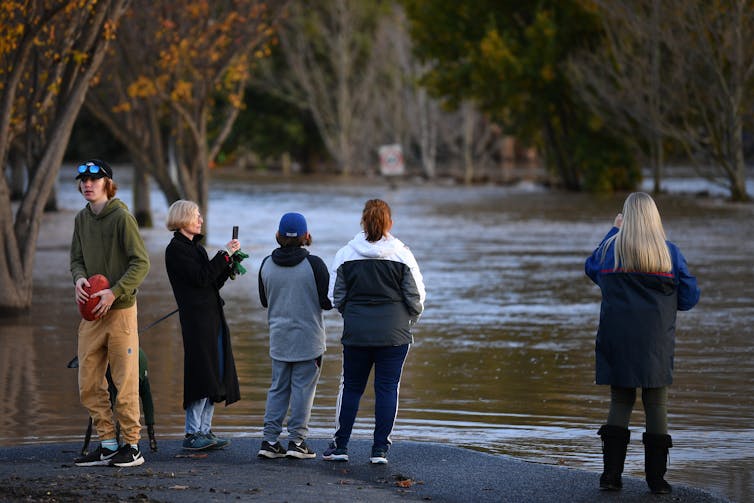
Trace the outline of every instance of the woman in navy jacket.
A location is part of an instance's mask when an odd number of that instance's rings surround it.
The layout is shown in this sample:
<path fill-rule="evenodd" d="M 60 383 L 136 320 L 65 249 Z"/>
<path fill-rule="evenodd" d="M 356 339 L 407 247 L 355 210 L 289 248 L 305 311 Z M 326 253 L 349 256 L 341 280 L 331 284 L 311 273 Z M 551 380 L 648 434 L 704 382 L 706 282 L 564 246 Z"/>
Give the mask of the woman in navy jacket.
<path fill-rule="evenodd" d="M 596 338 L 596 383 L 611 385 L 611 402 L 607 422 L 598 432 L 602 439 L 604 470 L 600 479 L 600 489 L 617 490 L 622 487 L 621 477 L 630 435 L 628 428 L 630 416 L 636 397 L 636 388 L 641 387 L 646 419 L 646 431 L 643 435 L 646 480 L 652 492 L 662 494 L 671 492 L 671 487 L 663 478 L 666 472 L 668 448 L 672 446 L 671 436 L 667 434 L 667 388 L 672 382 L 676 312 L 690 309 L 698 302 L 700 293 L 695 277 L 689 273 L 685 259 L 678 248 L 667 240 L 655 202 L 649 195 L 639 192 L 628 195 L 622 213 L 617 215 L 613 227 L 585 263 L 585 273 L 601 288 L 602 298 L 599 326 Z"/>

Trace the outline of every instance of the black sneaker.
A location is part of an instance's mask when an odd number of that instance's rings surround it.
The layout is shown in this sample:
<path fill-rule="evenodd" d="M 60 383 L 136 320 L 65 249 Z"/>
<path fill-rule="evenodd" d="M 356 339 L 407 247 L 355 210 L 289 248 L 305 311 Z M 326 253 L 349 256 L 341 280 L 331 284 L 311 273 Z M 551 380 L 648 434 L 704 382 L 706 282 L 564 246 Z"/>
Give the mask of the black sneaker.
<path fill-rule="evenodd" d="M 387 456 L 387 452 L 385 449 L 377 448 L 373 448 L 371 452 L 370 463 L 375 464 L 388 464 Z"/>
<path fill-rule="evenodd" d="M 257 456 L 260 458 L 266 458 L 270 459 L 281 458 L 286 456 L 286 451 L 278 441 L 272 444 L 265 440 L 262 444 Z"/>
<path fill-rule="evenodd" d="M 328 461 L 348 461 L 349 459 L 347 452 L 347 448 L 343 448 L 337 447 L 336 442 L 331 442 L 328 447 L 324 452 L 322 458 Z"/>
<path fill-rule="evenodd" d="M 316 453 L 310 449 L 304 441 L 298 444 L 293 441 L 289 441 L 288 445 L 288 449 L 285 455 L 289 458 L 306 459 L 316 458 Z"/>
<path fill-rule="evenodd" d="M 111 465 L 119 467 L 125 467 L 138 466 L 144 463 L 144 459 L 138 447 L 134 448 L 130 444 L 126 444 L 117 451 L 116 455 L 111 458 Z"/>
<path fill-rule="evenodd" d="M 97 449 L 83 456 L 74 459 L 74 464 L 81 467 L 96 466 L 107 466 L 110 464 L 110 460 L 116 455 L 118 451 L 99 446 Z"/>

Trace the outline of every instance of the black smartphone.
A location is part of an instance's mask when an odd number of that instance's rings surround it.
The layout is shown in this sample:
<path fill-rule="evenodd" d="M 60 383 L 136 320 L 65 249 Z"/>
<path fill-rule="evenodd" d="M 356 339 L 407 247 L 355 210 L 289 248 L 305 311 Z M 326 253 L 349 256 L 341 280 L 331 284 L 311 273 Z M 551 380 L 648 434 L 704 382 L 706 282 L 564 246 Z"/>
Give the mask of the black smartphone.
<path fill-rule="evenodd" d="M 238 239 L 238 235 L 239 227 L 237 226 L 233 226 L 232 231 L 232 239 Z"/>

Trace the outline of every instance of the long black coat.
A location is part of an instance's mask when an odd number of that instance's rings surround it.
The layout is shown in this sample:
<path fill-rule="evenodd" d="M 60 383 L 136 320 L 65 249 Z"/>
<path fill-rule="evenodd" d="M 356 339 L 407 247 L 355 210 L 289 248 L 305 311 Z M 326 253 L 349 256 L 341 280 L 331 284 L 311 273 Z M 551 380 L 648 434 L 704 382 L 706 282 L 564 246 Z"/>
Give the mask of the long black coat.
<path fill-rule="evenodd" d="M 195 236 L 193 241 L 176 231 L 165 252 L 166 269 L 178 307 L 182 331 L 184 351 L 184 391 L 183 406 L 185 410 L 191 402 L 208 397 L 214 402 L 225 401 L 227 406 L 241 398 L 228 329 L 223 310 L 224 303 L 218 291 L 229 277 L 230 269 L 226 255 L 219 251 L 210 261 L 206 250 L 198 243 L 203 236 Z M 222 330 L 225 335 L 222 339 L 223 353 L 223 379 L 221 382 L 218 352 L 218 336 Z"/>

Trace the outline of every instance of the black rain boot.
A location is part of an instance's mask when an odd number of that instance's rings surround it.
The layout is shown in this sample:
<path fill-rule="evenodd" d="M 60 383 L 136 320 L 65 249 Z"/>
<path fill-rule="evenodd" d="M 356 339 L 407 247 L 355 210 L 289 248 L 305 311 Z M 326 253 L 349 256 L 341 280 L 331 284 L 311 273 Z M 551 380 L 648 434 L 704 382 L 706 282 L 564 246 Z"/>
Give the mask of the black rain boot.
<path fill-rule="evenodd" d="M 645 450 L 645 474 L 647 483 L 652 493 L 657 494 L 669 494 L 673 488 L 664 480 L 664 476 L 667 470 L 667 461 L 669 449 L 672 445 L 671 435 L 643 433 L 643 442 Z"/>
<path fill-rule="evenodd" d="M 622 489 L 622 481 L 621 477 L 623 472 L 627 449 L 630 438 L 630 431 L 626 428 L 607 424 L 600 427 L 598 433 L 602 439 L 603 462 L 604 470 L 600 477 L 600 490 L 616 491 Z"/>

